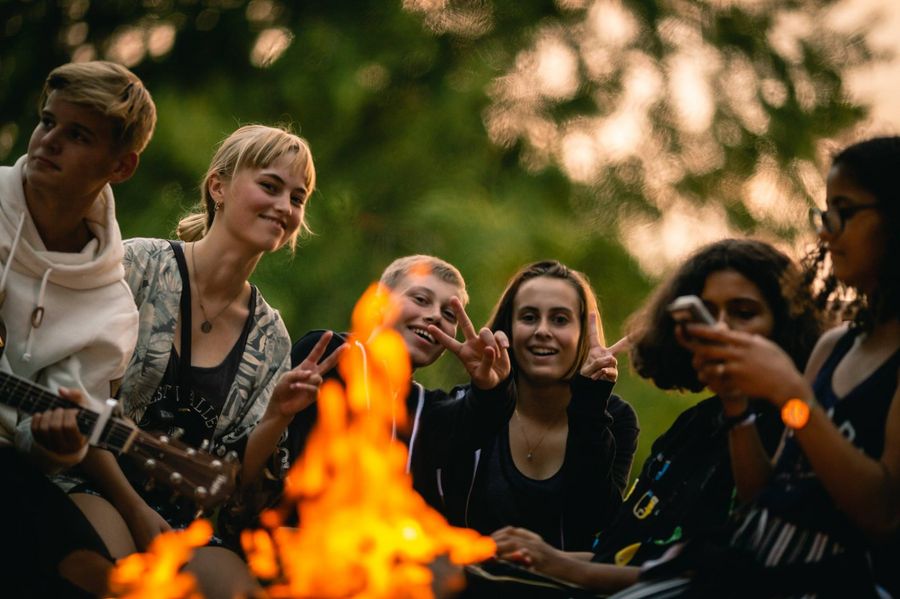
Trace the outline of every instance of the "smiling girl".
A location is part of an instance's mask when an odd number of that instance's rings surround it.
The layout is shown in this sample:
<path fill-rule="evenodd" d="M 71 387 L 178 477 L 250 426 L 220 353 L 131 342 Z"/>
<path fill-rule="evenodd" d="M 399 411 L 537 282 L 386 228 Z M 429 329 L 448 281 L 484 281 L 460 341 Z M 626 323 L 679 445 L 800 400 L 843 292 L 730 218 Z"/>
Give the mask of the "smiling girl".
<path fill-rule="evenodd" d="M 590 549 L 594 534 L 606 524 L 621 503 L 639 433 L 633 408 L 611 392 L 617 376 L 615 348 L 605 348 L 596 300 L 585 276 L 554 260 L 527 265 L 512 278 L 495 308 L 486 329 L 509 339 L 512 376 L 491 386 L 473 380 L 473 391 L 479 387 L 491 393 L 493 405 L 506 407 L 490 424 L 463 414 L 461 420 L 433 418 L 423 423 L 422 440 L 434 444 L 428 451 L 442 511 L 452 524 L 470 527 L 488 535 L 507 524 L 531 529 L 557 548 L 579 551 Z M 476 450 L 455 443 L 451 429 L 490 428 L 494 431 Z M 429 331 L 459 357 L 463 345 L 430 326 Z M 457 314 L 467 324 L 467 339 L 476 335 L 460 307 Z M 450 438 L 440 448 L 438 440 Z"/>
<path fill-rule="evenodd" d="M 245 491 L 252 487 L 295 411 L 313 400 L 321 379 L 313 363 L 289 371 L 290 338 L 281 319 L 248 281 L 262 255 L 287 246 L 294 247 L 299 231 L 305 227 L 305 207 L 315 184 L 315 170 L 306 141 L 280 128 L 252 125 L 235 130 L 219 147 L 201 185 L 201 211 L 180 221 L 177 234 L 185 243 L 153 239 L 133 239 L 126 242 L 125 279 L 133 292 L 140 316 L 139 339 L 119 392 L 125 412 L 145 429 L 173 433 L 180 428 L 184 440 L 195 446 L 208 442 L 211 453 L 221 457 L 233 451 L 241 461 L 240 488 Z M 155 535 L 170 528 L 186 526 L 194 517 L 191 502 L 170 502 L 166 494 L 143 490 L 139 473 L 124 474 L 110 453 L 94 449 L 84 462 L 92 484 L 101 496 L 84 493 L 72 495 L 104 538 L 115 558 L 146 547 Z M 243 570 L 223 567 L 200 582 L 228 584 L 224 574 Z M 215 587 L 203 586 L 208 597 L 218 595 Z"/>

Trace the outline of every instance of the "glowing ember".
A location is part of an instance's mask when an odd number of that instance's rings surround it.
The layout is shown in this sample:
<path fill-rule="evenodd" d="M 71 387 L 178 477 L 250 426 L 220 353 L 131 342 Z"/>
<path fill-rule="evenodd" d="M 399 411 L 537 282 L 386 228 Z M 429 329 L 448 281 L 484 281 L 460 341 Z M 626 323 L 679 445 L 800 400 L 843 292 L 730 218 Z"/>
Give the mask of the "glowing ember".
<path fill-rule="evenodd" d="M 412 490 L 411 478 L 405 473 L 406 447 L 391 438 L 391 422 L 394 412 L 402 424 L 405 414 L 404 402 L 412 375 L 402 337 L 387 325 L 396 313 L 387 290 L 372 285 L 354 309 L 349 349 L 342 355 L 339 369 L 347 385 L 346 392 L 336 381 L 325 382 L 318 397 L 319 421 L 308 442 L 305 452 L 291 470 L 286 481 L 285 506 L 299 511 L 300 529 L 281 527 L 279 511 L 268 511 L 262 518 L 266 530 L 244 531 L 242 542 L 255 575 L 274 582 L 267 590 L 273 598 L 328 597 L 383 598 L 431 598 L 432 573 L 427 565 L 444 554 L 456 565 L 480 560 L 494 555 L 494 542 L 470 530 L 452 528 Z M 365 345 L 365 353 L 356 347 L 356 341 Z"/>
<path fill-rule="evenodd" d="M 197 589 L 196 580 L 192 574 L 180 571 L 192 556 L 193 548 L 203 546 L 209 541 L 213 529 L 207 520 L 196 520 L 187 529 L 180 531 L 171 531 L 157 536 L 152 542 L 147 553 L 136 553 L 119 560 L 110 576 L 110 588 L 113 596 L 125 599 L 200 599 L 202 596 Z"/>

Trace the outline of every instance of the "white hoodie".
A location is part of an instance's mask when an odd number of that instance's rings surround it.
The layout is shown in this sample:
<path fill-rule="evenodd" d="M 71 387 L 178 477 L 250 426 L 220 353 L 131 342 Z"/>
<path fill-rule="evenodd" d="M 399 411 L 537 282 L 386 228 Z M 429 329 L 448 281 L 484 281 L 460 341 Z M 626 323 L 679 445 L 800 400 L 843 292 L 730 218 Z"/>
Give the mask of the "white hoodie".
<path fill-rule="evenodd" d="M 60 386 L 81 389 L 92 402 L 102 402 L 110 396 L 110 382 L 121 378 L 136 343 L 138 315 L 132 295 L 123 278 L 123 247 L 111 187 L 105 186 L 85 219 L 94 237 L 79 253 L 47 251 L 27 208 L 24 193 L 23 169 L 27 158 L 22 156 L 13 167 L 0 167 L 0 297 L 6 293 L 0 311 L 7 330 L 5 350 L 0 358 L 0 369 L 37 382 L 55 391 Z M 27 420 L 17 424 L 17 411 L 0 404 L 0 445 L 16 444 L 23 452 L 33 451 Z"/>

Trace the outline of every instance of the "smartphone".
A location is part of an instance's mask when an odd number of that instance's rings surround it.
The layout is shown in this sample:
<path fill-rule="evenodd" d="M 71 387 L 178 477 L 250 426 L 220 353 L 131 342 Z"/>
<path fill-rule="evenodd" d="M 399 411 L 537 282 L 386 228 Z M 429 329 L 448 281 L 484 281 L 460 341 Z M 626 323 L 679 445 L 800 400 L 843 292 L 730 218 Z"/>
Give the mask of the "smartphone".
<path fill-rule="evenodd" d="M 715 325 L 716 321 L 705 306 L 700 298 L 695 295 L 686 295 L 678 297 L 666 307 L 674 321 L 679 324 L 703 324 L 711 326 Z"/>

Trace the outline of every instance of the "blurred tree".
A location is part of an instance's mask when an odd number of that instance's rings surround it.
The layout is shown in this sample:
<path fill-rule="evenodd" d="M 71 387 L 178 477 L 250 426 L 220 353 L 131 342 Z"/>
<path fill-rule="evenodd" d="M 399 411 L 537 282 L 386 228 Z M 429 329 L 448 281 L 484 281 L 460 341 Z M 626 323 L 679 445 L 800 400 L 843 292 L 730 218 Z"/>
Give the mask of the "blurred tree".
<path fill-rule="evenodd" d="M 34 123 L 38 93 L 48 70 L 66 61 L 104 58 L 125 63 L 144 79 L 159 104 L 159 126 L 135 177 L 116 190 L 124 236 L 167 236 L 198 195 L 196 187 L 217 142 L 243 122 L 289 122 L 311 142 L 321 182 L 307 213 L 316 234 L 301 245 L 295 257 L 283 254 L 263 260 L 254 279 L 268 299 L 281 310 L 293 335 L 316 327 L 345 328 L 352 303 L 392 258 L 409 253 L 435 253 L 457 264 L 470 282 L 473 320 L 483 322 L 508 277 L 523 263 L 553 256 L 589 274 L 601 298 L 608 341 L 616 339 L 626 316 L 640 304 L 656 277 L 695 245 L 739 230 L 794 240 L 805 224 L 805 206 L 822 185 L 817 154 L 822 142 L 858 120 L 863 112 L 845 101 L 839 70 L 869 57 L 859 39 L 845 39 L 827 29 L 823 15 L 831 2 L 809 0 L 435 0 L 307 2 L 272 0 L 7 0 L 0 5 L 0 159 L 7 164 L 24 151 Z M 623 360 L 621 392 L 640 412 L 646 445 L 693 399 L 662 395 L 629 374 Z M 462 372 L 446 357 L 421 375 L 424 383 L 445 386 L 462 381 Z"/>

